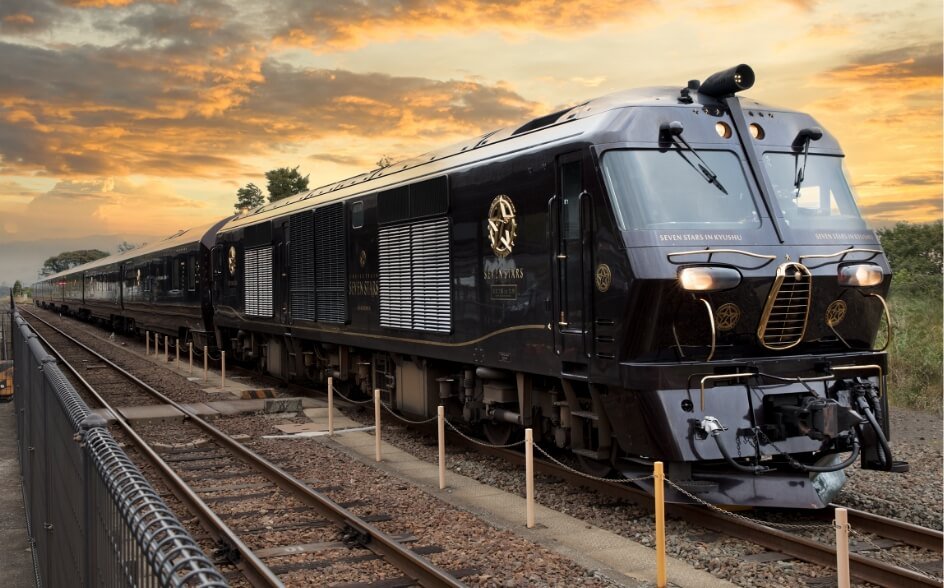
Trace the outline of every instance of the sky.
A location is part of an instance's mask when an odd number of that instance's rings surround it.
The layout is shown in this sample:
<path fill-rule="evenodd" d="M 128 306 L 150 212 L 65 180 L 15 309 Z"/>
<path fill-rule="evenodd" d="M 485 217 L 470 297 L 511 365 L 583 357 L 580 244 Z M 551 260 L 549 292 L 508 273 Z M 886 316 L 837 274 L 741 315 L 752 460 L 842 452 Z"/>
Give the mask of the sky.
<path fill-rule="evenodd" d="M 25 243 L 41 242 L 44 251 L 98 237 L 98 242 L 151 239 L 231 214 L 237 188 L 251 182 L 264 187 L 266 169 L 298 166 L 313 188 L 372 169 L 383 156 L 396 161 L 616 91 L 641 86 L 683 85 L 742 62 L 753 66 L 758 81 L 745 95 L 769 104 L 809 112 L 841 141 L 863 213 L 876 228 L 902 220 L 921 222 L 942 218 L 942 9 L 941 0 L 777 0 L 742 2 L 731 0 L 447 0 L 435 2 L 420 0 L 0 0 L 0 278 L 32 280 L 21 252 Z"/>

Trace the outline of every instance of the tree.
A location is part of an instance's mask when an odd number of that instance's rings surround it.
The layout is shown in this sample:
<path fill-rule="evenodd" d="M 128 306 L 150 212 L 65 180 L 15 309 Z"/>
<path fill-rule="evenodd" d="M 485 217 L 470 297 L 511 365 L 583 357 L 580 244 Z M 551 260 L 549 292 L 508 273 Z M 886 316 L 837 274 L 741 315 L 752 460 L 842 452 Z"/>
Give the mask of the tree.
<path fill-rule="evenodd" d="M 394 163 L 392 159 L 388 156 L 383 154 L 376 164 L 377 168 L 383 169 L 389 167 Z"/>
<path fill-rule="evenodd" d="M 260 206 L 265 202 L 263 193 L 260 188 L 253 183 L 249 183 L 244 187 L 237 189 L 237 200 L 235 206 L 237 214 L 246 210 L 251 210 Z M 272 190 L 270 181 L 270 192 Z"/>
<path fill-rule="evenodd" d="M 278 168 L 265 173 L 269 195 L 269 201 L 274 202 L 293 195 L 308 189 L 308 175 L 302 176 L 298 171 L 298 165 L 294 168 Z"/>
<path fill-rule="evenodd" d="M 18 298 L 18 297 L 22 296 L 23 292 L 23 288 L 21 282 L 18 280 L 16 280 L 12 288 L 13 296 Z"/>
<path fill-rule="evenodd" d="M 63 252 L 58 255 L 49 258 L 45 261 L 41 272 L 46 275 L 57 273 L 85 263 L 90 262 L 108 256 L 108 253 L 97 249 L 81 250 Z"/>
<path fill-rule="evenodd" d="M 933 223 L 923 224 L 914 224 L 906 222 L 899 222 L 894 227 L 881 229 L 877 232 L 893 270 L 914 275 L 932 275 L 940 277 L 944 268 L 944 257 L 942 253 L 942 220 Z"/>
<path fill-rule="evenodd" d="M 117 245 L 117 252 L 120 253 L 126 252 L 137 248 L 139 245 L 127 242 L 128 241 L 123 241 Z"/>

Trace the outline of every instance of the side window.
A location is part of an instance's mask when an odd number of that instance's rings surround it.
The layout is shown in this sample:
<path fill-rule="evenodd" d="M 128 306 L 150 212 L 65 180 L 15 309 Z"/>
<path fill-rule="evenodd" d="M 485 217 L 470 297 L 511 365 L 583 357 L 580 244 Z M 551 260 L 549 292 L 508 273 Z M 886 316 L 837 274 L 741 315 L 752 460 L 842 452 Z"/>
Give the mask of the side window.
<path fill-rule="evenodd" d="M 351 216 L 352 228 L 361 228 L 364 224 L 364 205 L 362 201 L 354 202 L 351 208 Z"/>
<path fill-rule="evenodd" d="M 582 190 L 581 165 L 578 161 L 562 165 L 561 170 L 562 205 L 561 226 L 561 237 L 565 240 L 575 240 L 580 239 L 580 195 Z"/>

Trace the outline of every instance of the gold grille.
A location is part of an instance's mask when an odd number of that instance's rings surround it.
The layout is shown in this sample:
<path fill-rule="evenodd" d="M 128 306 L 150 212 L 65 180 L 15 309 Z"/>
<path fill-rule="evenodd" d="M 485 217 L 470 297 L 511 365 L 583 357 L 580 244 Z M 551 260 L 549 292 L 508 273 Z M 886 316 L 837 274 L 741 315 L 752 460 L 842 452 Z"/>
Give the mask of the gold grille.
<path fill-rule="evenodd" d="M 774 283 L 769 293 L 757 332 L 758 339 L 767 349 L 778 350 L 789 349 L 802 341 L 806 329 L 811 297 L 812 277 L 808 269 L 803 264 L 787 262 L 778 267 Z"/>

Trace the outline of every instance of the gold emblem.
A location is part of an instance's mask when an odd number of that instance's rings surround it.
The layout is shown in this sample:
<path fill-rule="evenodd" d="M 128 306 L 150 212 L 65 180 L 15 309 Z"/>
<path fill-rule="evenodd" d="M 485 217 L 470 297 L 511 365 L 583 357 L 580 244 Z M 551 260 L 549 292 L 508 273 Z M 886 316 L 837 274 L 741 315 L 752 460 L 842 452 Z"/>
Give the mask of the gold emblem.
<path fill-rule="evenodd" d="M 367 255 L 365 250 L 361 250 L 359 254 L 359 262 L 361 269 L 365 268 L 367 260 Z"/>
<path fill-rule="evenodd" d="M 717 328 L 722 331 L 727 331 L 733 329 L 736 325 L 740 318 L 741 312 L 738 306 L 733 303 L 725 303 L 718 308 L 715 314 Z"/>
<path fill-rule="evenodd" d="M 135 283 L 136 281 L 136 287 L 140 287 L 141 285 L 141 270 L 139 267 L 136 272 Z"/>
<path fill-rule="evenodd" d="M 490 206 L 488 214 L 488 234 L 491 247 L 496 256 L 504 258 L 511 253 L 517 233 L 517 224 L 514 205 L 509 197 L 505 195 L 500 195 L 495 197 Z"/>
<path fill-rule="evenodd" d="M 847 304 L 842 300 L 834 300 L 826 309 L 825 319 L 826 323 L 829 327 L 834 327 L 839 324 L 844 320 L 847 310 Z"/>
<path fill-rule="evenodd" d="M 597 266 L 595 274 L 595 284 L 598 291 L 602 293 L 608 291 L 612 281 L 612 274 L 608 264 L 602 263 Z"/>
<path fill-rule="evenodd" d="M 228 270 L 231 276 L 235 276 L 237 267 L 237 252 L 235 246 L 230 245 L 228 252 L 228 256 L 227 263 Z"/>

